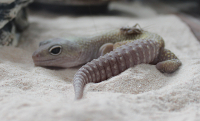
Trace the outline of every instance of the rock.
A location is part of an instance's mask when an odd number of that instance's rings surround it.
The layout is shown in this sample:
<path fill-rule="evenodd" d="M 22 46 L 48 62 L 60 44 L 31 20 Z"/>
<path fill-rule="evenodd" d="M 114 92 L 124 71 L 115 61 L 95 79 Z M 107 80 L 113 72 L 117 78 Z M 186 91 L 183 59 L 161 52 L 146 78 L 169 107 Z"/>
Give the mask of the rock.
<path fill-rule="evenodd" d="M 109 10 L 108 9 L 109 2 L 114 1 L 118 1 L 116 0 L 35 0 L 31 7 L 32 8 L 37 10 L 43 8 L 41 9 L 46 9 L 46 10 L 55 12 L 60 13 L 80 14 L 89 14 L 87 15 L 94 14 L 100 14 L 105 13 Z"/>
<path fill-rule="evenodd" d="M 28 26 L 27 14 L 26 9 L 25 7 L 34 0 L 1 0 L 0 3 L 0 39 L 0 46 L 11 46 L 9 45 L 15 46 L 19 43 L 18 42 L 20 36 L 20 32 L 21 32 L 27 28 Z"/>

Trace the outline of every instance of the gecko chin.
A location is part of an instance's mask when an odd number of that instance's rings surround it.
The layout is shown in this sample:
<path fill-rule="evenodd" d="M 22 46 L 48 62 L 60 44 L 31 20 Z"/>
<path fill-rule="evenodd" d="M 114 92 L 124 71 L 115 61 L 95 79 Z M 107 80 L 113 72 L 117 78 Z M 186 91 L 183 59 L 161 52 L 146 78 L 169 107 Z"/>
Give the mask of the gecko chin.
<path fill-rule="evenodd" d="M 57 55 L 56 57 L 52 55 L 44 56 L 45 54 L 42 55 L 42 53 L 35 52 L 34 54 L 33 52 L 32 58 L 35 65 L 35 66 L 50 67 L 57 67 L 68 68 L 73 67 L 79 65 L 81 64 L 77 62 L 75 58 L 71 57 L 61 56 L 58 57 Z"/>
<path fill-rule="evenodd" d="M 36 67 L 37 66 L 45 66 L 43 67 L 48 66 L 54 66 L 56 62 L 57 62 L 61 59 L 60 58 L 56 58 L 56 59 L 42 60 L 37 59 L 33 59 L 33 61 Z"/>
<path fill-rule="evenodd" d="M 42 60 L 34 60 L 33 58 L 33 61 L 35 65 L 36 66 L 49 67 L 53 67 L 68 68 L 73 67 L 78 65 L 75 61 L 69 62 L 68 63 L 65 59 L 61 58 L 55 58 L 57 59 Z"/>

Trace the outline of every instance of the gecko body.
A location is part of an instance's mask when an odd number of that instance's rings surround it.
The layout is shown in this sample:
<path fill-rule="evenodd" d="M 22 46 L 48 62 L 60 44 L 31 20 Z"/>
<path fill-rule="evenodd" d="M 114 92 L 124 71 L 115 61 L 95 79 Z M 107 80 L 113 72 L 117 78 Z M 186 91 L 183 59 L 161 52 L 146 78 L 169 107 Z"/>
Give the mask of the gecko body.
<path fill-rule="evenodd" d="M 38 49 L 33 53 L 32 57 L 34 62 L 36 66 L 44 66 L 63 67 L 65 68 L 72 67 L 84 64 L 94 59 L 98 58 L 101 54 L 101 50 L 100 50 L 103 45 L 107 43 L 114 43 L 122 41 L 132 40 L 133 39 L 140 38 L 141 34 L 143 30 L 134 27 L 133 32 L 132 34 L 128 34 L 124 32 L 121 30 L 116 30 L 110 31 L 106 33 L 89 37 L 71 37 L 66 39 L 60 38 L 55 38 L 41 42 Z"/>
<path fill-rule="evenodd" d="M 159 71 L 165 73 L 171 73 L 177 70 L 181 64 L 180 60 L 174 55 L 171 51 L 164 48 L 164 41 L 162 37 L 157 34 L 152 33 L 145 31 L 140 28 L 137 28 L 137 24 L 132 27 L 124 27 L 118 30 L 110 32 L 97 36 L 85 38 L 80 38 L 65 40 L 66 39 L 61 39 L 46 41 L 40 43 L 40 48 L 33 54 L 33 58 L 35 65 L 42 66 L 70 67 L 79 65 L 84 64 L 77 72 L 74 77 L 74 82 L 73 82 L 75 94 L 75 99 L 81 99 L 83 95 L 83 91 L 86 84 L 91 82 L 96 83 L 100 82 L 119 74 L 129 68 L 142 63 L 154 64 Z"/>

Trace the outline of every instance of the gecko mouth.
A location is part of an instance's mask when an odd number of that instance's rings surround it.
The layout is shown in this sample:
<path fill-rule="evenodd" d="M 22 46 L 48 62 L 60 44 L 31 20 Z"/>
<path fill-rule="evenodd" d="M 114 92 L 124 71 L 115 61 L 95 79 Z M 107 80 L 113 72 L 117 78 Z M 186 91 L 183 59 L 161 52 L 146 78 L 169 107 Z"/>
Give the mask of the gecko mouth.
<path fill-rule="evenodd" d="M 36 67 L 37 66 L 49 66 L 56 65 L 61 58 L 57 58 L 55 59 L 41 60 L 33 59 L 33 61 Z"/>

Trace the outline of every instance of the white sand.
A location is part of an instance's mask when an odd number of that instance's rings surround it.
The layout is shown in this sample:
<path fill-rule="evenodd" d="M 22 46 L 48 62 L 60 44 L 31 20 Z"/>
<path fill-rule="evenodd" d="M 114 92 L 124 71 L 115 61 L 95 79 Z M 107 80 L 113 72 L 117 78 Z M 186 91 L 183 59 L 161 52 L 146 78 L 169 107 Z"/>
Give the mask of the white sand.
<path fill-rule="evenodd" d="M 22 40 L 27 40 L 19 48 L 9 47 L 1 47 L 0 56 L 0 121 L 93 121 L 155 121 L 196 121 L 200 120 L 200 44 L 187 26 L 176 17 L 171 15 L 147 19 L 137 19 L 129 17 L 110 17 L 106 16 L 92 17 L 61 17 L 54 15 L 43 15 L 30 17 L 31 24 L 28 30 L 24 32 Z M 175 53 L 181 60 L 183 64 L 179 70 L 172 74 L 163 74 L 158 71 L 154 65 L 143 64 L 129 69 L 121 74 L 99 84 L 87 84 L 83 99 L 79 101 L 74 101 L 74 93 L 72 84 L 73 76 L 76 72 L 78 68 L 58 70 L 52 70 L 39 67 L 34 67 L 31 56 L 38 47 L 39 42 L 46 39 L 54 37 L 65 37 L 73 35 L 88 35 L 96 33 L 99 31 L 115 29 L 125 25 L 133 25 L 138 22 L 142 27 L 153 25 L 146 30 L 160 34 L 165 39 L 166 47 Z"/>

